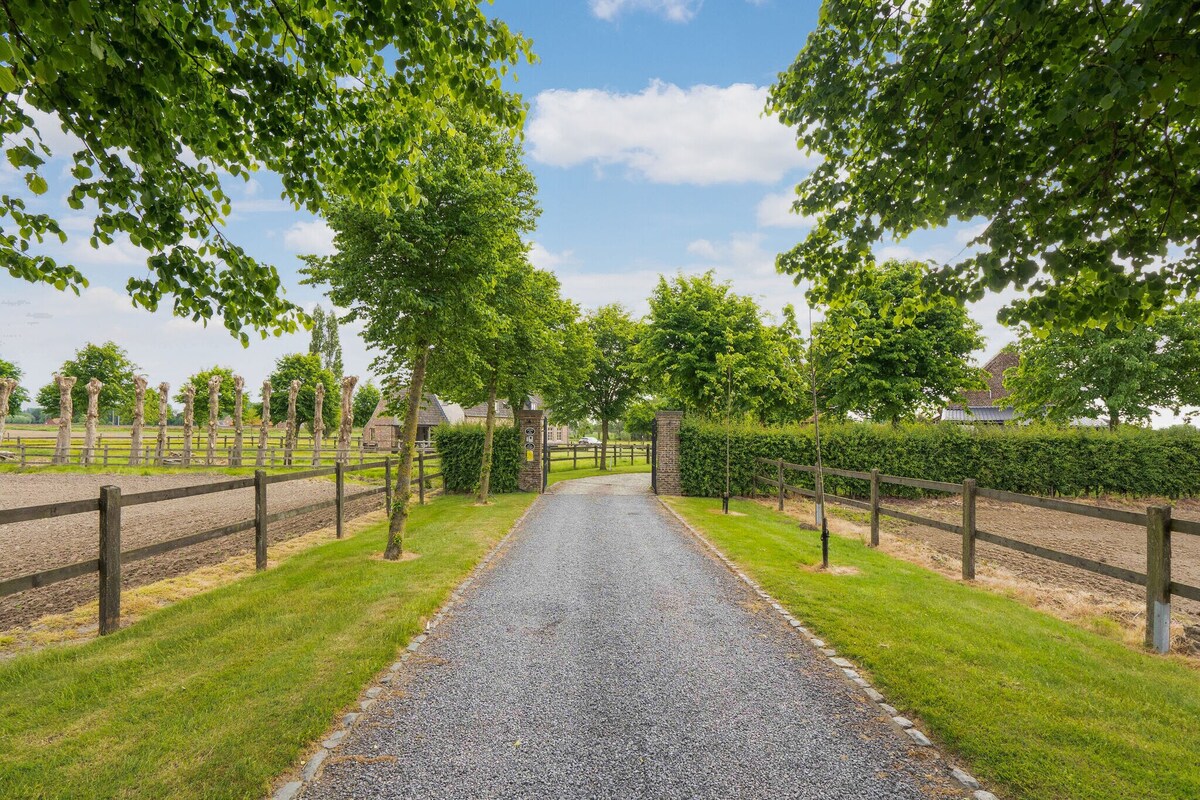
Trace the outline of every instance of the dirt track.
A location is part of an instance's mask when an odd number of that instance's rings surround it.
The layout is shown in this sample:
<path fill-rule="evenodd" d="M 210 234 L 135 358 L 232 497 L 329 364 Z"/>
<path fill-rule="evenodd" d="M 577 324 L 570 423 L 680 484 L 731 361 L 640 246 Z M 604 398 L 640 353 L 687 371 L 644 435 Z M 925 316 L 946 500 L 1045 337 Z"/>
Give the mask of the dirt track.
<path fill-rule="evenodd" d="M 977 502 L 977 528 L 1040 546 L 1145 573 L 1146 531 L 1142 527 L 982 499 Z M 985 542 L 977 542 L 978 559 L 994 564 L 1022 579 L 1045 586 L 1093 593 L 1099 596 L 1144 601 L 1145 588 Z M 1175 532 L 1172 537 L 1172 580 L 1200 587 L 1200 537 Z M 905 537 L 918 540 L 957 564 L 961 557 L 961 536 L 925 527 L 888 520 L 888 525 Z M 961 525 L 961 503 L 958 497 L 915 501 L 885 500 L 882 505 Z M 1173 516 L 1183 519 L 1200 519 L 1200 500 L 1182 500 L 1174 504 Z M 1200 617 L 1200 603 L 1174 597 L 1172 605 L 1193 618 Z M 1142 512 L 1151 502 L 1110 500 L 1102 505 Z M 1189 628 L 1188 639 L 1200 642 L 1200 629 Z"/>
<path fill-rule="evenodd" d="M 25 523 L 0 525 L 0 580 L 96 557 L 98 545 L 97 514 L 91 513 Z M 122 550 L 126 550 L 253 518 L 253 489 L 245 489 L 132 507 L 122 514 Z M 229 476 L 198 473 L 146 476 L 86 474 L 0 474 L 0 509 L 96 497 L 100 486 L 114 483 L 127 493 L 228 480 Z M 129 588 L 195 569 L 253 549 L 254 531 L 248 531 L 123 566 L 122 585 Z M 46 614 L 67 610 L 97 597 L 97 579 L 94 574 L 0 598 L 0 631 L 24 624 Z M 303 480 L 269 485 L 268 508 L 273 513 L 334 498 L 334 482 L 321 480 Z M 273 524 L 269 531 L 270 542 L 281 541 L 333 523 L 333 507 Z M 353 495 L 370 487 L 347 483 L 346 517 L 351 518 L 383 506 L 383 494 L 354 500 Z"/>

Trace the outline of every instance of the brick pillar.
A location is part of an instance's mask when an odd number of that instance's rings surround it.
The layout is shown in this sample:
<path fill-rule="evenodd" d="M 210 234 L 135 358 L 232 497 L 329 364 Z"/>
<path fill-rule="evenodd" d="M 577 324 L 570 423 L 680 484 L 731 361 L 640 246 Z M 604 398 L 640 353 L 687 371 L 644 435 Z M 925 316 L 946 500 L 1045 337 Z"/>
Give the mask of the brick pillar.
<path fill-rule="evenodd" d="M 518 486 L 521 491 L 541 492 L 543 477 L 543 428 L 544 410 L 523 410 L 515 411 L 521 447 L 521 462 L 518 480 Z"/>
<path fill-rule="evenodd" d="M 680 428 L 683 415 L 683 411 L 659 411 L 656 415 L 656 445 L 657 449 L 656 464 L 656 485 L 658 495 L 678 496 L 682 494 L 680 470 Z"/>

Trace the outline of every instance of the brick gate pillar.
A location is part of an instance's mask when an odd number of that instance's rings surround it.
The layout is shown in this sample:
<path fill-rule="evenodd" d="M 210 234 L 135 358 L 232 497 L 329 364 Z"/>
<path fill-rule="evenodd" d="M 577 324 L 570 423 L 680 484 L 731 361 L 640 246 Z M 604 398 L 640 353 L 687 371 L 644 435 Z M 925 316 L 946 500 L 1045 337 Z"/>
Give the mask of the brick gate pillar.
<path fill-rule="evenodd" d="M 521 461 L 518 480 L 518 486 L 521 491 L 541 492 L 543 481 L 543 424 L 545 412 L 540 409 L 522 409 L 515 412 L 521 447 Z"/>
<path fill-rule="evenodd" d="M 656 485 L 658 495 L 678 496 L 682 494 L 680 467 L 680 427 L 683 416 L 683 411 L 658 411 L 656 415 Z"/>

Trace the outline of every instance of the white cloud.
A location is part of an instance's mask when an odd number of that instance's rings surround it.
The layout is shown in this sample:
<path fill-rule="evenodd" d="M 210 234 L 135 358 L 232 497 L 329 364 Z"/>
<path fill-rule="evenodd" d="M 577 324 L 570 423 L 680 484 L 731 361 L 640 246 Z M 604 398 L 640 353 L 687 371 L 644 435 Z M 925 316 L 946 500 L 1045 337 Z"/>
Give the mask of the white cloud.
<path fill-rule="evenodd" d="M 535 268 L 552 271 L 561 266 L 570 262 L 573 256 L 573 251 L 569 250 L 554 252 L 537 242 L 532 242 L 530 246 L 529 257 L 530 262 Z"/>
<path fill-rule="evenodd" d="M 816 218 L 792 212 L 792 205 L 796 198 L 794 193 L 789 192 L 767 194 L 757 205 L 757 222 L 760 227 L 792 228 L 809 229 L 815 225 Z"/>
<path fill-rule="evenodd" d="M 285 233 L 284 238 L 285 246 L 292 252 L 296 253 L 322 256 L 334 254 L 335 250 L 333 242 L 334 238 L 334 232 L 324 220 L 313 220 L 294 223 Z"/>
<path fill-rule="evenodd" d="M 726 87 L 699 85 L 686 89 L 656 80 L 638 94 L 621 94 L 593 89 L 544 91 L 537 96 L 528 129 L 533 159 L 552 166 L 571 167 L 584 164 L 625 167 L 634 175 L 656 183 L 705 185 L 748 182 L 774 183 L 791 170 L 816 165 L 817 158 L 797 150 L 794 132 L 774 118 L 762 115 L 768 89 L 747 84 L 736 84 Z"/>
<path fill-rule="evenodd" d="M 626 11 L 645 11 L 658 14 L 671 22 L 688 22 L 696 15 L 702 4 L 702 0 L 589 0 L 590 9 L 595 16 L 606 21 L 611 21 Z"/>

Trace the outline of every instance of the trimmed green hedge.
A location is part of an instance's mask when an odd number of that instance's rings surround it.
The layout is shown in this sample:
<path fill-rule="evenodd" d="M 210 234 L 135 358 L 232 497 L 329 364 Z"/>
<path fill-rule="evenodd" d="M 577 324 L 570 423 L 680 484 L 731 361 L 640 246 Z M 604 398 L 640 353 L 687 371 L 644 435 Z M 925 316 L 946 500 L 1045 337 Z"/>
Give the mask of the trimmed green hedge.
<path fill-rule="evenodd" d="M 1040 426 L 981 428 L 943 424 L 891 426 L 861 423 L 821 426 L 824 465 L 863 472 L 875 468 L 886 474 L 952 482 L 974 477 L 980 486 L 1029 494 L 1075 496 L 1105 494 L 1178 497 L 1200 495 L 1200 432 L 1183 426 L 1162 430 L 1128 428 L 1113 432 L 1091 429 L 1065 429 Z M 774 429 L 733 425 L 731 431 L 731 492 L 742 495 L 752 494 L 755 456 L 809 465 L 816 461 L 812 426 Z M 681 432 L 681 475 L 684 494 L 696 496 L 719 496 L 724 489 L 726 429 L 718 424 L 685 420 Z M 826 490 L 835 494 L 862 497 L 868 493 L 866 482 L 826 476 Z M 811 475 L 789 471 L 785 476 L 787 483 L 812 488 Z M 884 490 L 892 496 L 916 496 L 918 491 L 885 483 Z M 760 464 L 760 473 L 774 477 L 774 468 Z"/>
<path fill-rule="evenodd" d="M 433 432 L 433 443 L 441 459 L 441 469 L 446 481 L 446 492 L 470 493 L 478 490 L 485 433 L 484 426 L 475 424 L 440 425 Z M 523 453 L 517 429 L 511 425 L 497 425 L 494 432 L 492 468 L 490 487 L 492 493 L 517 492 L 519 470 Z"/>

